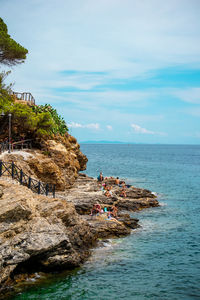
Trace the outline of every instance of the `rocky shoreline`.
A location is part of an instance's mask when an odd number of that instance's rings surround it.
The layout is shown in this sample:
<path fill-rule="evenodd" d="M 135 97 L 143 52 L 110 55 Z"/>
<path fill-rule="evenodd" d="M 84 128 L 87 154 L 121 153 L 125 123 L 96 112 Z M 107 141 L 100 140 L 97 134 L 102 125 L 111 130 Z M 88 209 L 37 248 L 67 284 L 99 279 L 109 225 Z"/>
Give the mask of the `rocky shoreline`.
<path fill-rule="evenodd" d="M 159 206 L 156 196 L 148 190 L 136 188 L 132 186 L 128 188 L 126 197 L 120 197 L 120 187 L 115 184 L 115 178 L 108 178 L 106 182 L 113 186 L 111 197 L 106 197 L 101 190 L 101 186 L 96 180 L 84 174 L 79 174 L 72 188 L 63 191 L 57 192 L 55 199 L 35 194 L 25 187 L 2 178 L 0 180 L 0 274 L 1 294 L 0 298 L 5 298 L 5 295 L 12 290 L 15 291 L 15 287 L 20 278 L 25 278 L 35 272 L 52 272 L 72 269 L 82 264 L 89 256 L 91 252 L 91 248 L 97 245 L 99 239 L 106 239 L 112 237 L 121 237 L 130 234 L 131 230 L 139 227 L 138 219 L 132 218 L 129 212 L 137 211 L 146 208 Z M 118 218 L 107 219 L 107 213 L 91 216 L 90 214 L 92 207 L 97 202 L 103 207 L 110 208 L 114 203 L 118 208 Z"/>

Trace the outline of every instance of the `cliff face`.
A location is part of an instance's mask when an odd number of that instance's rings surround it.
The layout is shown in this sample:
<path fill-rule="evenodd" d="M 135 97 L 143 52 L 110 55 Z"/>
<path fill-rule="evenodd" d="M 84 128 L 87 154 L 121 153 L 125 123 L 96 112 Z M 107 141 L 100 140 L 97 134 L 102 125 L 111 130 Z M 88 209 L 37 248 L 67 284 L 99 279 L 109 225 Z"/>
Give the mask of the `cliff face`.
<path fill-rule="evenodd" d="M 0 185 L 0 282 L 5 288 L 9 280 L 13 278 L 16 274 L 32 270 L 41 270 L 46 271 L 60 269 L 69 269 L 79 265 L 89 256 L 89 249 L 95 241 L 96 237 L 90 230 L 88 222 L 81 218 L 76 212 L 73 204 L 61 199 L 54 199 L 32 193 L 28 188 L 1 180 Z"/>
<path fill-rule="evenodd" d="M 82 170 L 86 169 L 87 157 L 80 151 L 80 147 L 75 138 L 69 135 L 65 136 L 52 140 L 43 140 L 40 144 L 40 150 L 27 150 L 27 154 L 20 151 L 15 151 L 9 155 L 4 153 L 0 157 L 3 161 L 14 161 L 16 165 L 24 171 L 28 175 L 47 183 L 51 183 L 56 185 L 56 190 L 64 190 L 71 187 L 75 181 L 78 176 L 78 172 Z"/>

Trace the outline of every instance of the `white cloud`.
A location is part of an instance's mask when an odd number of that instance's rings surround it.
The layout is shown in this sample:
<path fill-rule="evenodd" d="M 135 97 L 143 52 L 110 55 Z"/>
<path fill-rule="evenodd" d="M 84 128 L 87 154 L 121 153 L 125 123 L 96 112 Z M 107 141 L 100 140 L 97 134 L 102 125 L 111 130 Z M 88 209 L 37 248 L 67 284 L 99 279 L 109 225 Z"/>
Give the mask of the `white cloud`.
<path fill-rule="evenodd" d="M 196 104 L 200 104 L 200 87 L 194 87 L 196 88 L 179 89 L 175 89 L 171 90 L 171 94 L 176 97 L 185 102 Z"/>
<path fill-rule="evenodd" d="M 1 16 L 7 23 L 10 35 L 28 49 L 29 53 L 26 63 L 19 68 L 15 68 L 13 77 L 17 82 L 17 90 L 28 88 L 32 89 L 43 88 L 59 85 L 66 86 L 75 86 L 86 90 L 105 82 L 105 78 L 130 78 L 151 75 L 151 72 L 162 68 L 186 64 L 194 67 L 200 64 L 200 47 L 199 14 L 200 2 L 195 0 L 169 0 L 165 2 L 158 0 L 145 1 L 135 0 L 105 0 L 97 1 L 89 0 L 81 1 L 51 0 L 47 1 L 35 0 L 15 0 L 9 1 L 1 0 Z M 69 70 L 97 72 L 102 71 L 110 75 L 81 76 L 75 75 L 63 80 L 63 76 L 57 74 L 61 70 Z M 20 21 L 15 17 L 20 14 Z"/>
<path fill-rule="evenodd" d="M 131 126 L 134 131 L 135 132 L 139 134 L 144 134 L 155 135 L 166 136 L 167 134 L 163 132 L 155 132 L 144 128 L 139 126 L 140 125 L 135 124 L 131 124 Z"/>
<path fill-rule="evenodd" d="M 141 127 L 140 126 L 135 124 L 131 124 L 131 126 L 136 133 L 149 134 L 155 134 L 155 132 L 151 131 Z"/>
<path fill-rule="evenodd" d="M 108 125 L 106 126 L 109 131 L 111 131 L 113 129 L 111 125 Z"/>
<path fill-rule="evenodd" d="M 99 124 L 97 123 L 86 124 L 82 124 L 74 122 L 72 122 L 68 124 L 68 127 L 71 128 L 85 128 L 99 130 L 100 128 Z"/>

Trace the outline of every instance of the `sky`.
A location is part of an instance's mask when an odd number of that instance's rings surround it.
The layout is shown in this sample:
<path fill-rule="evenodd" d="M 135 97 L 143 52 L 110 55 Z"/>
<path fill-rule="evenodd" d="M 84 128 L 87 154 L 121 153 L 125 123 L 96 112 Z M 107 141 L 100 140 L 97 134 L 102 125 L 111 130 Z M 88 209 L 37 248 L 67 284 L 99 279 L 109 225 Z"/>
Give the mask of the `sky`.
<path fill-rule="evenodd" d="M 77 138 L 79 142 L 90 141 L 119 141 L 131 143 L 192 144 L 200 144 L 200 0 L 195 0 L 57 0 L 0 0 L 0 16 L 8 26 L 10 36 L 30 51 L 24 64 L 13 67 L 7 81 L 15 83 L 13 90 L 17 92 L 31 92 L 38 105 L 48 103 L 55 107 L 59 114 L 63 116 L 69 128 L 69 132 Z M 6 68 L 1 65 L 1 70 Z"/>

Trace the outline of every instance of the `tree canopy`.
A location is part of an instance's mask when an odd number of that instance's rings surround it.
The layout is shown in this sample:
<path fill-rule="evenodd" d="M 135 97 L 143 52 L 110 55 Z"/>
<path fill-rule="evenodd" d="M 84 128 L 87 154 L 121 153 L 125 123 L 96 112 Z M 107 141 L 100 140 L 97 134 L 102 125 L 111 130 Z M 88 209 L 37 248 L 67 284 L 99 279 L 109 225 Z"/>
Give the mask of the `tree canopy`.
<path fill-rule="evenodd" d="M 4 22 L 2 18 L 0 18 L 0 63 L 10 66 L 18 64 L 24 62 L 25 59 L 28 52 L 28 50 L 12 39 L 8 33 L 7 25 Z"/>

